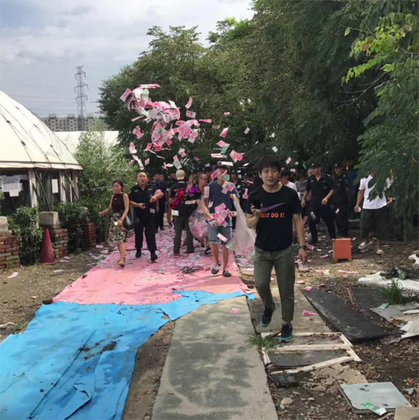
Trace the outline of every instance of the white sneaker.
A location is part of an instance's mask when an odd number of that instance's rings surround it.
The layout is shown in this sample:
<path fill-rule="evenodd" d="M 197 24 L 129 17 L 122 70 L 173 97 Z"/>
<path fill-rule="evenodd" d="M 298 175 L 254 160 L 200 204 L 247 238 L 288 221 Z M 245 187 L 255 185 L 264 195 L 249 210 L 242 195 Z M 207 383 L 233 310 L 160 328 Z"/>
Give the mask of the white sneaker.
<path fill-rule="evenodd" d="M 378 249 L 376 252 L 376 254 L 381 255 L 385 254 L 383 253 L 385 252 L 381 249 Z"/>

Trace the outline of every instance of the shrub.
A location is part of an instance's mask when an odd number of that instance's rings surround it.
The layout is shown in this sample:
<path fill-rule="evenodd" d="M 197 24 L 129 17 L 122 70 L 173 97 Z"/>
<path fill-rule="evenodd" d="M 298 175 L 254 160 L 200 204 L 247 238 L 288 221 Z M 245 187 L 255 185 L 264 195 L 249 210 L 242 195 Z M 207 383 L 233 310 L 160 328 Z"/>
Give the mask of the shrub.
<path fill-rule="evenodd" d="M 43 230 L 39 227 L 38 208 L 22 206 L 17 209 L 15 214 L 8 217 L 9 228 L 18 239 L 20 248 L 19 253 L 21 264 L 26 265 L 32 265 L 39 260 L 43 237 Z"/>
<path fill-rule="evenodd" d="M 88 209 L 90 217 L 91 222 L 95 223 L 96 231 L 96 238 L 97 242 L 104 242 L 107 238 L 107 234 L 109 227 L 110 219 L 109 215 L 100 218 L 98 215 L 99 212 L 106 209 L 109 204 L 108 196 L 102 199 L 84 198 L 81 199 L 80 203 Z"/>
<path fill-rule="evenodd" d="M 84 226 L 86 225 L 89 215 L 88 211 L 82 206 L 80 202 L 74 202 L 72 203 L 60 203 L 56 208 L 59 214 L 59 218 L 63 228 L 68 229 L 69 241 L 69 252 L 76 252 L 82 250 L 84 246 Z"/>

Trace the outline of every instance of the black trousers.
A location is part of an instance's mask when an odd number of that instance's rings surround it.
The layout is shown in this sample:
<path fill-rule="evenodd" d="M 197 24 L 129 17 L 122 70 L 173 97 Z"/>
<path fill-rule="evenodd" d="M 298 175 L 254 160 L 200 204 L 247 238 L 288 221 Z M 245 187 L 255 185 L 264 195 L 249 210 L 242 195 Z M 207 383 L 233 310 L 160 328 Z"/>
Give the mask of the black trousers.
<path fill-rule="evenodd" d="M 139 219 L 136 224 L 134 228 L 135 236 L 135 246 L 138 252 L 142 249 L 143 243 L 143 234 L 145 230 L 145 233 L 148 250 L 152 252 L 156 251 L 157 247 L 156 248 L 155 229 L 155 217 L 148 217 L 150 218 Z"/>
<path fill-rule="evenodd" d="M 336 221 L 338 234 L 341 236 L 346 237 L 348 236 L 348 217 L 349 202 L 347 201 L 340 201 L 335 203 L 335 207 L 336 211 L 339 210 L 336 214 Z"/>
<path fill-rule="evenodd" d="M 331 211 L 330 204 L 325 206 L 321 205 L 316 207 L 312 206 L 309 210 L 308 219 L 309 229 L 311 234 L 312 242 L 315 243 L 318 241 L 318 236 L 317 225 L 320 220 L 320 216 L 324 220 L 327 226 L 330 238 L 335 240 L 336 235 L 333 215 Z M 315 221 L 312 216 L 312 212 L 315 216 Z"/>
<path fill-rule="evenodd" d="M 174 252 L 176 253 L 180 252 L 181 242 L 181 237 L 183 229 L 185 229 L 187 237 L 187 252 L 194 252 L 193 240 L 193 236 L 190 230 L 189 225 L 189 217 L 183 216 L 176 216 L 174 223 L 175 234 L 174 243 Z"/>
<path fill-rule="evenodd" d="M 159 210 L 156 214 L 156 223 L 155 227 L 157 231 L 158 228 L 163 229 L 164 227 L 164 216 L 166 204 L 165 200 L 164 202 L 159 201 Z"/>

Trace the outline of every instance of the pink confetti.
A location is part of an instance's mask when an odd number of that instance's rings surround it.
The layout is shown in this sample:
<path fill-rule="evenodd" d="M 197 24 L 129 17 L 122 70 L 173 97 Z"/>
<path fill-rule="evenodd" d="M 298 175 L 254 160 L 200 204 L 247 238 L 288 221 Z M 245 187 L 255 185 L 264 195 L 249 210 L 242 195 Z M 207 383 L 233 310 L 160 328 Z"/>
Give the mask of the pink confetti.
<path fill-rule="evenodd" d="M 188 109 L 192 106 L 193 100 L 194 99 L 190 97 L 188 103 L 184 106 Z"/>
<path fill-rule="evenodd" d="M 317 314 L 317 313 L 305 310 L 303 310 L 303 316 L 316 316 Z"/>
<path fill-rule="evenodd" d="M 248 134 L 250 132 L 250 128 L 247 127 L 244 132 L 244 134 Z"/>
<path fill-rule="evenodd" d="M 224 128 L 221 133 L 220 136 L 221 137 L 226 138 L 229 128 Z"/>

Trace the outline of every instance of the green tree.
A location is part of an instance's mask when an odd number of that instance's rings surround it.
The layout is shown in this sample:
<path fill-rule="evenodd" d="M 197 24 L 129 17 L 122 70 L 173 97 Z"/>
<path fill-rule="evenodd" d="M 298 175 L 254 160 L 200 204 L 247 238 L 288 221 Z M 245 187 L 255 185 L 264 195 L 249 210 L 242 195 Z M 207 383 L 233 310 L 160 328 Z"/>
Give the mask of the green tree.
<path fill-rule="evenodd" d="M 343 82 L 360 77 L 365 73 L 379 68 L 378 75 L 374 83 L 374 92 L 377 98 L 377 106 L 364 121 L 365 131 L 358 139 L 362 148 L 359 166 L 359 176 L 365 176 L 372 172 L 376 173 L 375 178 L 377 194 L 383 191 L 386 179 L 391 171 L 393 179 L 391 194 L 395 199 L 395 208 L 398 214 L 403 217 L 405 239 L 413 239 L 413 219 L 419 208 L 419 128 L 418 124 L 419 110 L 419 30 L 418 3 L 411 1 L 400 2 L 380 1 L 362 23 L 358 40 L 353 45 L 351 55 L 357 57 L 361 63 L 349 69 Z M 376 25 L 370 30 L 371 21 Z"/>

